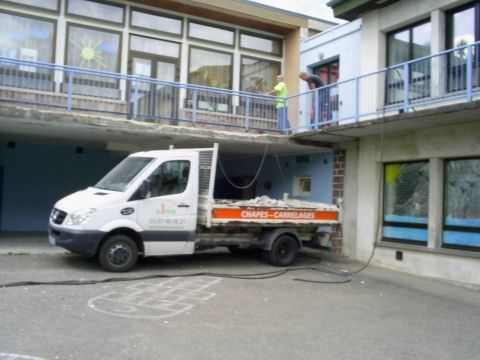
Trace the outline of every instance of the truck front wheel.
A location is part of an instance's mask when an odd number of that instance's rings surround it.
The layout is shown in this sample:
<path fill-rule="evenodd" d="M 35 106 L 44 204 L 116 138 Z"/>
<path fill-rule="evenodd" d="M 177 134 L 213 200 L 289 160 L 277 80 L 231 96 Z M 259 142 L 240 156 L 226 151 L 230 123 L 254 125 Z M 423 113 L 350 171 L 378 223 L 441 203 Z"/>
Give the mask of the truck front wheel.
<path fill-rule="evenodd" d="M 267 258 L 270 263 L 275 266 L 287 266 L 294 262 L 298 255 L 298 244 L 295 238 L 289 235 L 281 235 L 273 242 L 271 250 L 267 254 Z"/>
<path fill-rule="evenodd" d="M 129 270 L 135 266 L 138 258 L 138 249 L 136 244 L 130 237 L 119 234 L 109 237 L 101 246 L 98 255 L 98 259 L 102 267 L 108 271 L 117 272 L 124 272 Z"/>

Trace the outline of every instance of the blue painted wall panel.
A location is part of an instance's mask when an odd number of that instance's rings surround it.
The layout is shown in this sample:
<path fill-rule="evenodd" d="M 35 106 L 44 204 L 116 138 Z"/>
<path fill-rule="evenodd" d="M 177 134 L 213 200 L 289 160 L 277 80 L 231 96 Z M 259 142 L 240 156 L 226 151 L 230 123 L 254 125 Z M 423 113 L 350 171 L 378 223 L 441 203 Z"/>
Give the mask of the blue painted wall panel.
<path fill-rule="evenodd" d="M 66 195 L 94 184 L 108 171 L 125 156 L 125 154 L 105 151 L 106 150 L 84 148 L 83 154 L 77 154 L 75 146 L 39 145 L 17 143 L 13 149 L 7 148 L 6 143 L 0 143 L 0 166 L 3 166 L 3 178 L 2 199 L 0 215 L 0 231 L 41 231 L 47 229 L 48 216 L 52 207 L 57 200 Z"/>
<path fill-rule="evenodd" d="M 428 240 L 428 229 L 423 229 L 411 228 L 399 227 L 385 226 L 383 229 L 383 236 L 386 238 L 402 240 L 418 241 L 427 242 Z"/>
<path fill-rule="evenodd" d="M 333 196 L 333 154 L 329 152 L 308 155 L 308 162 L 298 161 L 297 156 L 285 156 L 279 157 L 279 162 L 282 170 L 281 172 L 275 158 L 270 156 L 265 161 L 265 165 L 260 174 L 257 182 L 256 191 L 256 196 L 266 195 L 272 198 L 281 199 L 284 193 L 289 193 L 292 198 L 322 202 L 331 203 Z M 243 176 L 253 176 L 258 168 L 260 163 L 261 158 L 252 158 L 235 161 L 229 161 L 225 162 L 225 169 L 229 177 Z M 293 197 L 293 187 L 294 177 L 304 177 L 310 176 L 312 180 L 312 184 L 311 195 L 306 197 Z M 271 189 L 267 190 L 263 185 L 267 182 L 271 182 Z M 220 170 L 218 173 L 221 178 L 222 175 Z M 302 159 L 305 160 L 304 154 Z M 282 172 L 285 178 L 282 177 Z"/>
<path fill-rule="evenodd" d="M 443 243 L 451 245 L 460 245 L 476 247 L 480 247 L 480 233 L 475 233 L 455 231 L 443 231 Z"/>

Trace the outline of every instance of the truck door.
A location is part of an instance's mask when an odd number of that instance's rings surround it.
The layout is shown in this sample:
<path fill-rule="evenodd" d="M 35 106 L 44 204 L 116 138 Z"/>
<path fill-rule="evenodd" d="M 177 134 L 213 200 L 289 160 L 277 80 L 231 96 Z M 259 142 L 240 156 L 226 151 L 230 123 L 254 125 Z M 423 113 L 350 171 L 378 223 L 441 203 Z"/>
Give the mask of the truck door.
<path fill-rule="evenodd" d="M 145 198 L 137 203 L 137 221 L 144 230 L 142 236 L 144 243 L 145 255 L 165 255 L 190 254 L 194 252 L 194 244 L 197 219 L 198 189 L 198 153 L 191 153 L 190 155 L 178 156 L 170 159 L 166 158 L 151 174 L 147 179 L 146 184 L 148 188 Z"/>

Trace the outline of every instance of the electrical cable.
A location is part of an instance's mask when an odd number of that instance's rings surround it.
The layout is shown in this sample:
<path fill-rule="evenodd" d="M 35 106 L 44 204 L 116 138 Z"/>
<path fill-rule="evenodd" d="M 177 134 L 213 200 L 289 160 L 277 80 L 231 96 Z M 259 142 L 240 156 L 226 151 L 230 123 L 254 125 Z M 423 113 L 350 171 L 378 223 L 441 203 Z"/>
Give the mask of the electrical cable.
<path fill-rule="evenodd" d="M 199 272 L 179 274 L 155 274 L 133 277 L 115 277 L 92 280 L 69 280 L 47 281 L 24 281 L 12 282 L 0 284 L 0 288 L 6 288 L 19 287 L 47 285 L 54 286 L 76 286 L 135 281 L 170 278 L 197 277 L 203 276 L 223 278 L 247 280 L 264 280 L 279 277 L 291 272 L 306 271 L 313 271 L 342 277 L 346 278 L 341 280 L 314 280 L 298 278 L 293 278 L 294 281 L 323 284 L 343 284 L 351 282 L 352 278 L 346 273 L 339 272 L 319 266 L 318 261 L 304 266 L 289 267 L 282 269 L 264 272 L 254 273 L 244 273 L 236 274 L 209 272 Z"/>
<path fill-rule="evenodd" d="M 261 162 L 255 175 L 251 182 L 246 185 L 239 185 L 235 184 L 227 174 L 220 158 L 218 158 L 218 164 L 221 171 L 223 175 L 229 184 L 233 187 L 240 190 L 245 190 L 253 186 L 258 178 L 263 168 L 266 157 L 268 152 L 269 144 L 266 144 L 265 147 Z"/>

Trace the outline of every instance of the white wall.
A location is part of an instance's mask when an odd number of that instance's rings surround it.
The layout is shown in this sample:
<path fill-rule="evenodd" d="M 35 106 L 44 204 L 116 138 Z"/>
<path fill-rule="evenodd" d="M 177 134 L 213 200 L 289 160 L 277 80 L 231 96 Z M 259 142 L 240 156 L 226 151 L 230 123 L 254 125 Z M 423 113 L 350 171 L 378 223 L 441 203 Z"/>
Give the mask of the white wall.
<path fill-rule="evenodd" d="M 345 254 L 365 262 L 370 255 L 377 236 L 378 220 L 381 210 L 381 184 L 380 141 L 378 136 L 371 136 L 360 139 L 356 146 L 350 145 L 347 149 L 345 209 L 345 217 L 350 222 L 344 226 L 356 226 L 344 237 Z M 419 160 L 442 161 L 449 158 L 480 157 L 480 143 L 478 139 L 480 123 L 461 124 L 462 113 L 451 114 L 459 118 L 459 124 L 385 135 L 383 158 L 383 162 Z M 434 245 L 431 232 L 428 246 L 409 246 L 396 244 L 377 248 L 374 263 L 399 270 L 421 275 L 471 283 L 480 284 L 480 253 L 446 249 Z M 432 224 L 432 221 L 441 222 L 443 205 L 442 192 L 439 196 L 430 193 L 429 212 L 429 228 L 442 228 L 442 223 Z M 395 249 L 404 251 L 404 261 L 395 260 Z M 430 167 L 430 182 L 436 180 Z"/>
<path fill-rule="evenodd" d="M 352 79 L 360 74 L 361 65 L 360 61 L 361 43 L 361 34 L 362 24 L 360 20 L 340 25 L 307 39 L 302 41 L 300 50 L 301 52 L 300 58 L 301 70 L 309 72 L 312 67 L 327 63 L 338 58 L 339 59 L 340 75 L 339 81 Z M 355 112 L 354 101 L 351 100 L 355 98 L 355 84 L 353 81 L 338 86 L 339 103 L 339 118 L 344 119 L 354 116 Z M 301 99 L 301 104 L 300 109 L 309 109 L 308 98 L 304 96 Z M 309 113 L 304 113 L 299 115 L 303 121 L 303 125 L 308 125 L 309 119 Z M 300 88 L 302 92 L 308 90 L 305 82 L 302 80 Z M 344 121 L 345 123 L 353 121 L 353 119 Z"/>

